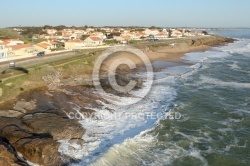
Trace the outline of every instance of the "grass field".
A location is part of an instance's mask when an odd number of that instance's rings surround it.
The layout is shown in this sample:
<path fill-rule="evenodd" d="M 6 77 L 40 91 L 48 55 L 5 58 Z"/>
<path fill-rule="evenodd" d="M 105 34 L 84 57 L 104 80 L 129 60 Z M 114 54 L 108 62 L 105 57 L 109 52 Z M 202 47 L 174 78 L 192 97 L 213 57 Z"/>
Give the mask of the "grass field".
<path fill-rule="evenodd" d="M 20 68 L 16 68 L 8 69 L 0 73 L 0 78 L 2 79 L 2 83 L 0 83 L 1 92 L 0 97 L 0 103 L 13 99 L 21 93 L 25 91 L 28 91 L 33 89 L 46 87 L 46 82 L 42 79 L 44 76 L 51 75 L 58 72 L 62 74 L 61 77 L 64 78 L 68 78 L 88 74 L 92 74 L 92 70 L 94 62 L 96 58 L 103 50 L 93 50 L 87 54 L 86 53 L 87 51 L 80 52 L 79 54 L 73 57 L 69 57 L 62 59 L 58 60 L 54 60 L 42 63 L 24 67 Z"/>

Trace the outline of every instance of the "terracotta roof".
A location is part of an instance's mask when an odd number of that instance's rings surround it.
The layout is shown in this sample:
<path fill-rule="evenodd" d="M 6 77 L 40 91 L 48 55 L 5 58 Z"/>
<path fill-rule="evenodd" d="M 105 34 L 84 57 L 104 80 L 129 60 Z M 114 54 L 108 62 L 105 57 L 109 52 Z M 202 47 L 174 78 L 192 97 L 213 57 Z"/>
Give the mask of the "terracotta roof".
<path fill-rule="evenodd" d="M 135 34 L 133 32 L 130 32 L 126 34 L 133 35 Z"/>
<path fill-rule="evenodd" d="M 56 42 L 52 41 L 49 43 L 54 44 L 59 44 Z"/>
<path fill-rule="evenodd" d="M 137 35 L 144 35 L 146 34 L 142 32 L 138 32 Z"/>
<path fill-rule="evenodd" d="M 72 34 L 64 34 L 63 37 L 68 37 L 72 36 Z"/>
<path fill-rule="evenodd" d="M 101 41 L 103 40 L 98 37 L 89 36 L 91 37 L 88 37 L 94 41 Z"/>
<path fill-rule="evenodd" d="M 6 45 L 10 43 L 9 41 L 4 41 L 0 44 L 2 45 Z"/>
<path fill-rule="evenodd" d="M 68 42 L 81 43 L 85 42 L 84 41 L 79 39 L 74 39 L 76 40 L 70 40 L 66 42 Z"/>
<path fill-rule="evenodd" d="M 122 38 L 126 40 L 126 39 L 130 39 L 132 37 L 128 36 L 121 36 Z"/>
<path fill-rule="evenodd" d="M 50 44 L 44 43 L 38 43 L 37 46 L 44 48 L 46 48 L 50 46 Z"/>
<path fill-rule="evenodd" d="M 10 46 L 8 47 L 12 48 L 12 50 L 16 50 L 24 48 L 30 48 L 33 46 L 30 44 L 23 44 L 19 45 Z"/>

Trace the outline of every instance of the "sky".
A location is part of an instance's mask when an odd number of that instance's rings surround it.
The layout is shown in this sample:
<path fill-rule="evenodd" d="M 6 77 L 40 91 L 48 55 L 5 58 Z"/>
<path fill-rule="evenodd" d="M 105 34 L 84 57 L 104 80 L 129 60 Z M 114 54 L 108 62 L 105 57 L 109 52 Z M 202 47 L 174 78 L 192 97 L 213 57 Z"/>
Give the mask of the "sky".
<path fill-rule="evenodd" d="M 0 2 L 0 27 L 25 26 L 39 26 L 50 25 L 54 26 L 58 25 L 75 26 L 138 26 L 181 27 L 246 27 L 250 27 L 250 0 L 5 0 Z"/>

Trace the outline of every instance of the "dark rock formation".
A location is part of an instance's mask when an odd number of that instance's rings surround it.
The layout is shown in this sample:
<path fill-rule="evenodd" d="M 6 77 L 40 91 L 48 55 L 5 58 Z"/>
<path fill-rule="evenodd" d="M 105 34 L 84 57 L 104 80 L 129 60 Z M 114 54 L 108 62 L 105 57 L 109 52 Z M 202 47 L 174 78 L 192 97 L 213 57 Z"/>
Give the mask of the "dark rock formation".
<path fill-rule="evenodd" d="M 47 134 L 40 134 L 32 133 L 29 128 L 29 127 L 24 124 L 20 119 L 0 117 L 0 135 L 7 140 L 8 140 L 9 145 L 13 147 L 17 152 L 21 153 L 24 158 L 34 163 L 36 163 L 42 165 L 56 165 L 61 162 L 60 154 L 58 151 L 59 143 L 58 143 L 54 140 L 53 139 L 51 135 Z"/>
<path fill-rule="evenodd" d="M 49 90 L 25 92 L 21 95 L 12 104 L 11 102 L 5 107 L 0 107 L 0 138 L 6 139 L 4 145 L 0 142 L 0 165 L 27 165 L 26 160 L 36 164 L 53 166 L 56 165 L 64 165 L 75 160 L 58 152 L 58 149 L 60 145 L 59 140 L 68 140 L 72 144 L 76 144 L 80 146 L 84 146 L 84 140 L 81 139 L 85 131 L 85 129 L 78 123 L 78 119 L 73 116 L 76 113 L 81 113 L 88 117 L 88 113 L 96 112 L 88 108 L 91 107 L 98 107 L 98 103 L 96 101 L 101 100 L 98 96 L 93 94 L 93 90 L 81 86 L 71 87 L 66 87 L 53 91 Z M 68 116 L 72 112 L 72 119 Z M 7 147 L 12 147 L 11 152 Z"/>
<path fill-rule="evenodd" d="M 55 114 L 41 113 L 37 113 L 35 114 L 31 114 L 24 116 L 22 122 L 30 128 L 32 132 L 39 133 L 39 134 L 46 133 L 50 134 L 53 138 L 55 140 L 68 140 L 74 138 L 80 138 L 84 135 L 84 130 L 76 120 L 72 119 L 64 118 L 60 116 Z"/>
<path fill-rule="evenodd" d="M 11 147 L 6 139 L 2 137 L 0 137 L 0 165 L 3 166 L 16 166 L 20 165 L 24 166 L 28 166 L 28 165 L 24 158 L 23 158 L 19 156 L 18 156 L 17 152 L 12 148 L 14 147 Z"/>

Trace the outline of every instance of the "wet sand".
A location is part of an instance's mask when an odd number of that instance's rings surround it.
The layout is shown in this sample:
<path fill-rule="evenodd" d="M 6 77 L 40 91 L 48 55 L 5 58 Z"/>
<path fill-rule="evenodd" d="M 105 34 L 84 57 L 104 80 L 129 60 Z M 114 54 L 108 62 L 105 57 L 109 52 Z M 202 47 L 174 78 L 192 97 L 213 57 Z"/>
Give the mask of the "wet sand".
<path fill-rule="evenodd" d="M 166 62 L 170 64 L 164 67 L 166 67 L 183 65 L 187 65 L 187 63 L 181 59 L 181 57 L 190 52 L 201 52 L 209 50 L 212 47 L 208 46 L 202 45 L 200 46 L 187 46 L 183 47 L 179 46 L 171 47 L 165 47 L 157 49 L 157 51 L 144 51 L 145 54 L 153 64 L 154 69 L 159 67 L 157 67 L 159 63 L 157 62 Z M 143 64 L 142 60 L 137 56 L 132 53 L 126 52 L 119 52 L 121 53 L 117 53 L 112 56 L 107 60 L 104 62 L 104 66 L 105 67 L 101 68 L 107 71 L 109 66 L 115 61 L 122 58 L 126 58 L 132 60 L 135 64 L 139 65 Z"/>
<path fill-rule="evenodd" d="M 212 47 L 208 46 L 200 45 L 202 46 L 189 46 L 183 47 L 179 46 L 172 48 L 165 48 L 157 50 L 157 52 L 145 52 L 147 56 L 148 56 L 151 61 L 152 62 L 157 60 L 168 61 L 180 61 L 182 56 L 187 53 L 192 52 L 196 52 L 200 51 L 202 52 L 210 49 Z"/>

